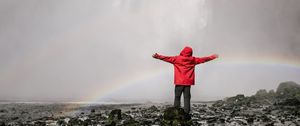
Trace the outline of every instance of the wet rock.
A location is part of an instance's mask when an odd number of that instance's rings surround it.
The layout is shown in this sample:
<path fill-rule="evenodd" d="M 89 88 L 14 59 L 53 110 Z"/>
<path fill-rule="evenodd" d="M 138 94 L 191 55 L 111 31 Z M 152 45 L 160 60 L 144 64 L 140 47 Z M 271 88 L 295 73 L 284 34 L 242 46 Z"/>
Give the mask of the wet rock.
<path fill-rule="evenodd" d="M 34 125 L 39 126 L 46 126 L 46 122 L 42 121 L 38 120 L 40 121 L 36 121 L 34 124 Z"/>
<path fill-rule="evenodd" d="M 219 123 L 224 124 L 226 120 L 224 118 L 220 118 L 219 121 Z"/>
<path fill-rule="evenodd" d="M 157 107 L 153 105 L 154 106 L 151 106 L 148 110 L 151 112 L 155 112 L 159 111 Z"/>
<path fill-rule="evenodd" d="M 264 96 L 268 95 L 268 92 L 264 89 L 259 89 L 261 90 L 257 91 L 255 95 L 258 96 Z"/>
<path fill-rule="evenodd" d="M 121 121 L 122 117 L 121 109 L 116 109 L 112 110 L 109 114 L 109 115 L 106 125 L 109 126 L 115 126 L 116 125 Z"/>
<path fill-rule="evenodd" d="M 248 124 L 252 125 L 254 122 L 255 118 L 253 117 L 249 117 L 246 119 Z"/>
<path fill-rule="evenodd" d="M 83 121 L 83 125 L 85 126 L 92 125 L 94 123 L 90 120 L 92 119 L 86 119 Z"/>
<path fill-rule="evenodd" d="M 9 111 L 5 109 L 1 109 L 0 112 L 1 113 L 7 113 Z"/>
<path fill-rule="evenodd" d="M 282 106 L 286 105 L 291 106 L 300 106 L 300 100 L 299 100 L 295 98 L 284 98 L 286 99 L 282 100 L 278 103 L 275 104 L 277 105 L 281 105 Z"/>
<path fill-rule="evenodd" d="M 84 124 L 83 121 L 78 118 L 72 118 L 68 121 L 68 125 L 83 125 Z"/>
<path fill-rule="evenodd" d="M 67 125 L 67 121 L 66 123 L 64 119 L 59 119 L 56 124 L 60 126 L 66 126 Z"/>
<path fill-rule="evenodd" d="M 274 122 L 269 122 L 264 125 L 266 126 L 274 126 Z"/>
<path fill-rule="evenodd" d="M 280 83 L 278 87 L 277 88 L 276 93 L 278 94 L 282 94 L 280 93 L 286 94 L 290 93 L 293 94 L 298 93 L 300 89 L 300 85 L 292 81 L 286 81 L 288 82 L 284 82 Z"/>
<path fill-rule="evenodd" d="M 272 121 L 268 116 L 264 115 L 261 117 L 261 118 L 263 122 L 268 122 Z"/>
<path fill-rule="evenodd" d="M 119 109 L 115 109 L 111 111 L 109 115 L 109 119 L 113 119 L 111 120 L 115 119 L 118 120 L 122 119 L 121 112 L 121 110 Z"/>
<path fill-rule="evenodd" d="M 95 113 L 95 109 L 91 109 L 91 113 Z"/>
<path fill-rule="evenodd" d="M 12 117 L 11 120 L 18 120 L 20 118 L 18 117 Z"/>
<path fill-rule="evenodd" d="M 127 120 L 124 120 L 123 125 L 128 126 L 139 126 L 139 122 L 135 120 L 132 118 L 131 118 Z"/>
<path fill-rule="evenodd" d="M 0 122 L 0 126 L 6 126 L 5 122 L 1 121 Z"/>
<path fill-rule="evenodd" d="M 277 94 L 276 98 L 278 99 L 277 103 L 280 105 L 281 105 L 285 104 L 294 106 L 295 105 L 299 105 L 300 107 L 300 85 L 294 82 L 290 81 L 286 82 L 284 82 L 279 85 L 276 91 L 276 96 Z"/>
<path fill-rule="evenodd" d="M 48 125 L 52 126 L 57 124 L 57 121 L 53 120 L 48 120 L 46 121 L 45 121 L 47 126 L 50 126 Z"/>
<path fill-rule="evenodd" d="M 265 89 L 262 89 L 258 91 L 257 92 L 255 95 L 251 96 L 251 97 L 253 101 L 253 103 L 259 104 L 262 105 L 271 105 L 275 102 L 275 98 L 276 94 L 275 95 L 274 90 L 270 90 L 268 93 Z"/>
<path fill-rule="evenodd" d="M 116 126 L 117 123 L 114 121 L 110 121 L 106 123 L 105 126 Z"/>
<path fill-rule="evenodd" d="M 161 125 L 190 125 L 191 123 L 190 121 L 191 117 L 190 115 L 184 112 L 184 109 L 176 107 L 171 107 L 167 108 L 164 112 L 163 119 L 163 124 Z"/>
<path fill-rule="evenodd" d="M 221 100 L 216 101 L 212 106 L 215 107 L 221 107 L 225 105 L 225 101 Z"/>
<path fill-rule="evenodd" d="M 204 120 L 208 121 L 206 122 L 210 124 L 211 123 L 216 123 L 218 119 L 216 116 L 212 116 L 208 117 Z"/>

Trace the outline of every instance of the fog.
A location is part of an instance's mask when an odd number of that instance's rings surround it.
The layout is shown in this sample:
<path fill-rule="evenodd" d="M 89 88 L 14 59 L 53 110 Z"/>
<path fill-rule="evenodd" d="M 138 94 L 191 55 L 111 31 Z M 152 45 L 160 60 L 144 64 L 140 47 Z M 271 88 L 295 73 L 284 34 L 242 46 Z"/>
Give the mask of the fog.
<path fill-rule="evenodd" d="M 11 0 L 0 0 L 0 100 L 41 101 L 152 101 L 172 101 L 174 96 L 173 71 L 173 65 L 152 58 L 151 55 L 156 52 L 165 55 L 178 55 L 182 48 L 187 45 L 193 47 L 195 56 L 207 56 L 215 53 L 219 54 L 220 58 L 196 67 L 196 85 L 192 87 L 192 100 L 214 100 L 240 93 L 252 96 L 258 89 L 275 89 L 280 82 L 287 81 L 294 81 L 300 84 L 300 0 L 253 0 L 249 1 L 233 0 L 229 1 L 221 0 L 162 0 L 98 0 L 50 1 L 29 0 L 25 1 Z"/>

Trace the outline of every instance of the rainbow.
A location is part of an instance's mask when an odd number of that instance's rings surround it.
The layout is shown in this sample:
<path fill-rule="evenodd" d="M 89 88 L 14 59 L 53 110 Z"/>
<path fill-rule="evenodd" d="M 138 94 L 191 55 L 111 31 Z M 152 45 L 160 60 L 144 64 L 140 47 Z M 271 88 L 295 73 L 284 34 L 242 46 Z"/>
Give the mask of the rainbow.
<path fill-rule="evenodd" d="M 96 103 L 101 102 L 101 99 L 113 93 L 117 90 L 126 87 L 131 86 L 141 81 L 157 77 L 170 71 L 168 71 L 168 70 L 173 67 L 168 67 L 162 68 L 160 65 L 158 68 L 147 71 L 142 71 L 142 74 L 138 74 L 134 75 L 131 74 L 117 79 L 113 81 L 108 85 L 104 87 L 99 87 L 96 91 L 96 89 L 89 94 L 88 94 L 84 97 L 73 102 L 80 103 L 89 103 L 93 104 Z M 261 56 L 261 58 L 259 58 L 247 59 L 241 56 L 237 55 L 229 55 L 222 57 L 222 55 L 221 54 L 220 58 L 212 62 L 212 64 L 217 65 L 228 65 L 255 64 L 274 66 L 285 67 L 289 67 L 295 69 L 300 69 L 300 59 L 292 57 L 280 55 L 272 56 Z M 22 67 L 22 63 L 15 65 L 8 66 L 10 65 L 4 67 L 5 69 L 1 72 L 3 76 L 1 76 L 5 78 L 5 77 L 13 79 L 13 76 L 10 76 L 12 72 L 16 71 L 17 70 Z M 39 58 L 41 57 L 32 57 L 29 61 L 33 62 Z M 31 62 L 25 62 L 28 64 Z M 50 49 L 52 48 L 48 48 L 46 49 Z"/>
<path fill-rule="evenodd" d="M 98 20 L 90 22 L 87 27 L 86 24 L 82 24 L 75 29 L 71 31 L 66 31 L 66 34 L 63 34 L 56 39 L 52 38 L 48 38 L 49 44 L 42 48 L 35 50 L 31 52 L 25 57 L 22 59 L 27 59 L 22 62 L 18 62 L 17 64 L 7 64 L 7 66 L 1 66 L 4 68 L 0 75 L 4 78 L 9 78 L 13 79 L 12 74 L 14 72 L 26 65 L 34 63 L 36 61 L 48 56 L 52 56 L 50 52 L 54 52 L 58 53 L 64 49 L 60 48 L 55 48 L 55 44 L 57 44 L 60 42 L 68 42 L 62 44 L 69 44 L 67 43 L 77 42 L 73 36 L 82 36 L 83 39 L 85 34 L 81 31 L 86 31 L 96 24 Z M 300 59 L 292 56 L 286 56 L 281 54 L 271 55 L 247 56 L 253 58 L 246 58 L 242 55 L 236 54 L 227 54 L 223 56 L 220 53 L 220 58 L 213 62 L 213 64 L 223 65 L 230 64 L 236 65 L 245 64 L 257 64 L 278 66 L 291 67 L 296 69 L 300 69 Z M 171 67 L 164 68 L 160 67 L 155 69 L 143 72 L 143 74 L 133 75 L 128 75 L 124 77 L 119 78 L 115 81 L 110 83 L 107 87 L 99 87 L 99 90 L 93 91 L 85 97 L 81 99 L 78 99 L 77 103 L 96 103 L 106 96 L 113 93 L 117 90 L 124 87 L 132 86 L 138 82 L 159 76 L 166 72 Z M 38 52 L 45 52 L 44 56 Z M 66 109 L 74 107 L 68 106 L 67 105 Z M 80 105 L 75 107 L 80 107 Z"/>
<path fill-rule="evenodd" d="M 4 78 L 12 78 L 11 74 L 21 68 L 22 66 L 34 63 L 36 61 L 48 56 L 52 56 L 50 52 L 54 52 L 59 53 L 65 49 L 61 48 L 55 48 L 55 44 L 57 44 L 60 42 L 67 42 L 65 44 L 75 42 L 79 42 L 75 40 L 80 36 L 79 39 L 84 38 L 87 33 L 81 31 L 87 31 L 91 29 L 97 30 L 92 26 L 97 26 L 99 19 L 93 19 L 88 23 L 83 23 L 77 26 L 76 28 L 69 31 L 65 31 L 65 34 L 61 34 L 58 38 L 49 38 L 48 41 L 49 43 L 42 48 L 29 52 L 29 54 L 20 60 L 27 59 L 23 61 L 16 64 L 7 64 L 7 66 L 1 66 L 4 68 L 0 75 Z M 253 58 L 245 58 L 243 55 L 234 53 L 236 54 L 227 54 L 223 56 L 220 53 L 220 58 L 216 60 L 213 64 L 223 65 L 230 64 L 234 64 L 238 65 L 243 64 L 258 64 L 279 66 L 297 68 L 295 69 L 300 69 L 300 59 L 292 56 L 286 56 L 282 54 L 263 55 L 255 56 L 257 55 L 249 56 Z M 163 68 L 160 67 L 155 69 L 143 72 L 143 74 L 133 75 L 128 75 L 122 78 L 118 78 L 116 81 L 112 82 L 106 87 L 99 87 L 99 90 L 93 91 L 84 98 L 77 101 L 84 103 L 96 103 L 104 97 L 123 87 L 131 86 L 137 82 L 141 81 L 158 76 L 167 71 L 171 67 Z M 40 52 L 44 52 L 44 55 L 41 55 Z M 76 37 L 72 36 L 78 36 Z"/>
<path fill-rule="evenodd" d="M 122 88 L 134 85 L 141 81 L 146 80 L 160 76 L 168 72 L 171 67 L 166 67 L 164 68 L 160 66 L 158 68 L 147 71 L 142 71 L 143 74 L 129 75 L 119 78 L 112 82 L 108 85 L 104 87 L 99 87 L 97 90 L 93 91 L 85 97 L 76 101 L 70 103 L 77 103 L 75 104 L 69 104 L 64 107 L 61 111 L 75 113 L 79 112 L 79 108 L 87 106 L 93 104 L 101 103 L 101 100 L 107 96 Z M 262 55 L 258 58 L 255 56 L 249 56 L 250 58 L 246 58 L 241 55 L 236 54 L 234 55 L 229 54 L 222 56 L 221 53 L 220 58 L 212 62 L 212 64 L 217 65 L 228 65 L 257 64 L 274 66 L 285 67 L 289 67 L 295 69 L 300 70 L 300 59 L 291 56 L 277 55 L 276 56 L 272 55 Z M 10 73 L 22 67 L 22 64 L 17 64 L 11 65 L 5 66 L 4 72 L 3 70 L 2 73 L 6 73 L 4 77 L 9 77 Z M 30 62 L 24 62 L 27 64 L 33 63 L 34 61 L 39 60 L 40 56 L 32 57 L 31 58 Z M 45 52 L 49 52 L 53 51 L 50 44 L 50 48 L 43 48 L 48 50 Z M 37 50 L 30 53 L 34 53 L 41 50 Z M 61 113 L 56 113 L 57 116 Z M 30 57 L 24 57 L 27 59 Z M 57 50 L 58 52 L 61 50 Z"/>
<path fill-rule="evenodd" d="M 112 83 L 108 86 L 104 87 L 99 87 L 99 91 L 93 92 L 83 99 L 78 100 L 81 102 L 74 102 L 80 104 L 73 104 L 67 105 L 64 109 L 64 111 L 67 111 L 75 113 L 80 112 L 80 107 L 84 107 L 93 104 L 101 103 L 101 99 L 109 95 L 122 88 L 134 85 L 141 81 L 157 77 L 167 72 L 170 67 L 165 68 L 159 67 L 158 69 L 150 70 L 146 72 L 143 72 L 143 74 L 135 75 L 131 75 L 124 78 L 121 78 Z M 274 66 L 287 67 L 299 70 L 300 72 L 300 60 L 294 59 L 296 60 L 292 60 L 291 57 L 287 57 L 265 58 L 257 59 L 255 60 L 251 59 L 252 63 L 244 59 L 240 58 L 236 57 L 238 58 L 220 58 L 213 62 L 216 65 L 249 65 L 253 64 L 266 65 Z"/>
<path fill-rule="evenodd" d="M 104 88 L 103 87 L 99 87 L 99 90 L 90 94 L 89 96 L 84 99 L 79 100 L 80 102 L 87 103 L 96 103 L 100 101 L 101 101 L 101 99 L 110 94 L 114 93 L 114 91 L 118 90 L 118 89 L 130 86 L 137 83 L 138 82 L 149 79 L 150 78 L 154 78 L 161 74 L 165 73 L 166 69 L 170 68 L 168 67 L 169 68 L 156 69 L 145 72 L 142 72 L 143 74 L 130 75 L 122 78 L 118 79 L 110 84 Z"/>
<path fill-rule="evenodd" d="M 170 67 L 166 67 L 168 68 L 159 68 L 154 70 L 150 70 L 146 72 L 143 72 L 143 74 L 135 75 L 131 75 L 127 77 L 119 79 L 104 88 L 103 87 L 99 87 L 100 91 L 94 92 L 88 95 L 85 99 L 81 99 L 80 101 L 84 103 L 95 103 L 99 102 L 103 98 L 108 95 L 114 93 L 114 91 L 118 90 L 118 89 L 134 85 L 138 82 L 152 78 L 154 78 L 163 74 L 164 73 L 166 73 L 167 69 L 170 69 Z M 246 60 L 239 58 L 234 58 L 236 59 L 230 58 L 225 58 L 223 59 L 221 58 L 214 61 L 214 64 L 219 65 L 234 65 L 249 64 L 249 65 L 253 64 L 268 65 L 273 66 L 288 67 L 298 69 L 300 69 L 300 60 L 295 60 L 287 59 L 290 57 L 276 57 L 278 58 L 268 59 L 264 58 L 253 60 L 256 62 L 250 62 Z"/>

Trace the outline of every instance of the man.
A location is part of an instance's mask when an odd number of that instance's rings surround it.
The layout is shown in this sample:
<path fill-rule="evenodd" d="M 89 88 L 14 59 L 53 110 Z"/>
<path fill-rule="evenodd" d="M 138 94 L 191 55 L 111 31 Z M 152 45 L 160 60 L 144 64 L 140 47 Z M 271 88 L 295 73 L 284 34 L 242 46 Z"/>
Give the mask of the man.
<path fill-rule="evenodd" d="M 195 81 L 194 78 L 194 71 L 195 65 L 199 64 L 218 58 L 218 55 L 216 54 L 210 56 L 204 57 L 193 57 L 192 55 L 193 51 L 192 48 L 187 46 L 181 52 L 179 56 L 164 56 L 156 53 L 151 57 L 158 59 L 168 62 L 174 65 L 174 70 L 175 74 L 174 74 L 175 94 L 174 107 L 180 107 L 180 101 L 181 95 L 183 92 L 184 98 L 184 109 L 186 113 L 190 113 L 190 101 L 191 97 L 190 90 L 192 84 L 193 86 Z"/>

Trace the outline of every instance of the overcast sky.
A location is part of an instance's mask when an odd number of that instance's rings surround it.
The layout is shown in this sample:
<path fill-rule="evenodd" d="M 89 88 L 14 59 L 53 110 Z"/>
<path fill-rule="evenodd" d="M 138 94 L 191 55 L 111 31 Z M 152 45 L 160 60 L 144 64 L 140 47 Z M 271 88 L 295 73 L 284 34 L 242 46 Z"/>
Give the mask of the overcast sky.
<path fill-rule="evenodd" d="M 275 89 L 280 82 L 287 81 L 294 81 L 300 84 L 300 0 L 294 0 L 241 0 L 157 0 L 66 0 L 52 1 L 28 0 L 24 1 L 16 0 L 0 0 L 0 100 L 22 100 L 33 101 L 37 100 L 50 101 L 54 100 L 63 101 L 83 101 L 87 99 L 95 100 L 125 100 L 172 101 L 174 96 L 173 73 L 173 65 L 153 59 L 151 55 L 155 52 L 166 55 L 178 55 L 182 48 L 187 45 L 193 47 L 195 56 L 206 56 L 215 53 L 220 55 L 219 59 L 197 66 L 196 71 L 196 85 L 192 87 L 192 100 L 213 100 L 235 95 L 239 93 L 250 95 L 254 94 L 258 89 Z"/>

